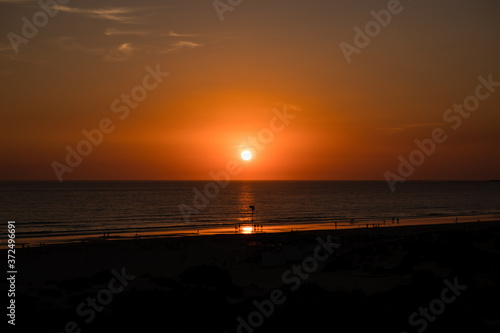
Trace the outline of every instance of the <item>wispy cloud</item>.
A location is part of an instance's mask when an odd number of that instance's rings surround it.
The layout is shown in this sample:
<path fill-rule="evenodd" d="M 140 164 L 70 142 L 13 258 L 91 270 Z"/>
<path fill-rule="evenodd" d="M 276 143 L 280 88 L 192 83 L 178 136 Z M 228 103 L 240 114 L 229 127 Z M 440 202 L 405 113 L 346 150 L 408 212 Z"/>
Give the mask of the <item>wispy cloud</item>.
<path fill-rule="evenodd" d="M 121 7 L 117 8 L 93 9 L 85 9 L 73 7 L 65 6 L 58 6 L 59 10 L 65 12 L 83 15 L 88 17 L 107 20 L 115 21 L 127 23 L 132 23 L 137 21 L 137 19 L 130 15 L 135 11 L 131 8 L 125 8 Z"/>
<path fill-rule="evenodd" d="M 146 36 L 172 37 L 194 37 L 198 35 L 192 34 L 182 34 L 171 31 L 167 33 L 161 32 L 155 30 L 135 29 L 124 29 L 110 28 L 105 29 L 105 34 L 109 36 L 125 35 Z"/>
<path fill-rule="evenodd" d="M 133 35 L 142 36 L 151 35 L 155 33 L 154 31 L 150 30 L 121 30 L 114 28 L 109 28 L 105 30 L 105 35 L 109 36 L 124 35 Z"/>
<path fill-rule="evenodd" d="M 76 50 L 81 51 L 101 57 L 103 60 L 112 62 L 129 60 L 134 54 L 136 49 L 132 44 L 128 42 L 120 44 L 116 46 L 104 48 L 94 48 L 82 45 L 73 38 L 69 37 L 61 37 L 58 41 L 60 45 L 64 48 L 68 50 Z"/>
<path fill-rule="evenodd" d="M 116 48 L 110 50 L 106 50 L 103 55 L 103 60 L 112 62 L 119 61 L 124 61 L 129 59 L 133 54 L 135 50 L 135 48 L 129 43 L 123 43 Z"/>
<path fill-rule="evenodd" d="M 203 46 L 200 43 L 186 40 L 177 40 L 182 37 L 197 36 L 192 34 L 182 34 L 171 31 L 167 33 L 155 30 L 141 29 L 129 29 L 107 28 L 104 33 L 108 36 L 113 37 L 113 36 L 152 37 L 156 39 L 156 40 L 153 44 L 151 40 L 145 43 L 138 42 L 140 46 L 137 47 L 142 50 L 151 53 L 167 54 L 184 49 L 191 49 Z M 163 41 L 157 38 L 167 38 L 168 41 Z"/>
<path fill-rule="evenodd" d="M 115 36 L 116 42 L 106 42 L 95 45 L 83 43 L 83 39 L 67 36 L 62 36 L 53 41 L 61 48 L 67 50 L 75 50 L 100 57 L 102 60 L 112 62 L 132 60 L 146 55 L 155 54 L 163 55 L 175 52 L 197 48 L 204 45 L 196 41 L 180 40 L 171 37 L 157 38 L 158 31 L 147 29 L 134 29 L 128 28 L 124 29 L 116 28 L 109 28 L 105 30 L 105 34 L 109 36 Z M 150 35 L 154 38 L 147 38 L 143 40 L 141 36 L 148 36 Z M 162 33 L 166 35 L 171 33 Z"/>
<path fill-rule="evenodd" d="M 121 44 L 118 48 L 118 51 L 125 53 L 131 53 L 133 49 L 134 48 L 132 48 L 130 43 L 125 43 Z"/>
<path fill-rule="evenodd" d="M 175 52 L 173 51 L 178 51 L 184 48 L 195 48 L 200 46 L 203 45 L 198 43 L 187 41 L 177 41 L 172 44 L 171 48 L 166 51 L 166 53 Z"/>
<path fill-rule="evenodd" d="M 198 35 L 190 34 L 181 34 L 171 31 L 166 35 L 173 37 L 193 37 Z"/>
<path fill-rule="evenodd" d="M 87 8 L 81 8 L 58 5 L 59 11 L 81 15 L 91 18 L 113 21 L 123 23 L 137 23 L 141 20 L 139 14 L 146 15 L 150 15 L 166 9 L 175 8 L 171 6 L 160 6 L 122 7 L 100 8 L 95 8 L 91 9 Z"/>

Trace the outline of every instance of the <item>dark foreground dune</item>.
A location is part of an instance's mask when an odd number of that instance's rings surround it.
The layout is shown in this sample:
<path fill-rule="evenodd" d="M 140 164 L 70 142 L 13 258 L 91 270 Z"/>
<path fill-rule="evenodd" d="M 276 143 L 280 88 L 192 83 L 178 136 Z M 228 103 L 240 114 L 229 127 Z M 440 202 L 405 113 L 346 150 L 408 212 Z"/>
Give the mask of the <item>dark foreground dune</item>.
<path fill-rule="evenodd" d="M 244 235 L 232 235 L 94 242 L 52 245 L 43 248 L 17 249 L 18 271 L 16 293 L 16 325 L 13 331 L 60 332 L 218 332 L 310 332 L 327 330 L 333 332 L 454 332 L 459 331 L 482 332 L 500 332 L 500 306 L 496 301 L 500 295 L 500 222 L 482 222 L 442 225 Z M 6 256 L 2 250 L 3 268 Z M 2 289 L 7 286 L 4 279 Z"/>

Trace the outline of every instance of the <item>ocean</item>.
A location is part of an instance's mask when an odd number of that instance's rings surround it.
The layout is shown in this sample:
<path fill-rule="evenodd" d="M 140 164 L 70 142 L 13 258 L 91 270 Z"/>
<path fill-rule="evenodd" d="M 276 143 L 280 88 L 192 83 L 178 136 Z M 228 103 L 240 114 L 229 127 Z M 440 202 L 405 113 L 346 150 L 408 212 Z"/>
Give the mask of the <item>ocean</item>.
<path fill-rule="evenodd" d="M 357 222 L 389 220 L 393 217 L 407 219 L 433 217 L 486 215 L 500 213 L 500 182 L 450 181 L 408 181 L 399 185 L 393 194 L 384 181 L 232 181 L 224 188 L 210 186 L 209 198 L 202 199 L 194 193 L 203 193 L 208 181 L 68 181 L 63 183 L 43 181 L 20 181 L 16 182 L 0 182 L 0 217 L 5 222 L 15 220 L 17 237 L 97 235 L 104 232 L 117 233 L 143 232 L 231 225 L 250 222 L 252 218 L 251 204 L 255 207 L 253 215 L 254 223 L 266 225 L 343 222 L 348 223 L 352 218 Z M 188 216 L 183 215 L 179 206 L 192 215 Z"/>

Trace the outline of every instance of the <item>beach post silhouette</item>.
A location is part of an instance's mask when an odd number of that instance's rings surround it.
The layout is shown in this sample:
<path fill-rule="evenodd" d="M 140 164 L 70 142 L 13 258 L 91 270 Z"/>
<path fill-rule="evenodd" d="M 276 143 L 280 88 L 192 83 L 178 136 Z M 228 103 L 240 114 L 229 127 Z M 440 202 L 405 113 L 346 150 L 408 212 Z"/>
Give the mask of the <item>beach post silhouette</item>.
<path fill-rule="evenodd" d="M 256 206 L 252 205 L 248 207 L 251 209 L 251 215 L 252 213 L 251 217 L 251 221 L 253 225 L 253 215 L 255 208 L 255 207 Z"/>

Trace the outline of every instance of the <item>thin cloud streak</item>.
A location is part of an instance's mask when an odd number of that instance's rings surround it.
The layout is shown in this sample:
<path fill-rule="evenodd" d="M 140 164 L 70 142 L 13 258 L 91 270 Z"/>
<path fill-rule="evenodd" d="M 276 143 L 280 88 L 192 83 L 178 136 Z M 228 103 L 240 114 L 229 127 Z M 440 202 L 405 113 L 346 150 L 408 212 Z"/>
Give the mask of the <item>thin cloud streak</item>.
<path fill-rule="evenodd" d="M 172 47 L 168 50 L 165 52 L 168 53 L 178 51 L 184 48 L 193 48 L 200 47 L 202 44 L 197 43 L 188 41 L 179 41 L 174 43 L 173 43 Z"/>
<path fill-rule="evenodd" d="M 140 19 L 134 15 L 140 12 L 144 12 L 157 11 L 161 9 L 170 9 L 175 7 L 169 6 L 143 7 L 116 7 L 112 8 L 90 9 L 85 9 L 81 8 L 58 5 L 58 9 L 64 12 L 78 14 L 86 16 L 91 18 L 100 19 L 124 23 L 137 23 Z"/>
<path fill-rule="evenodd" d="M 134 10 L 129 8 L 118 8 L 96 9 L 83 9 L 74 7 L 62 6 L 58 5 L 58 9 L 63 12 L 79 14 L 92 18 L 116 21 L 127 23 L 131 23 L 136 22 L 136 19 L 130 16 L 124 16 L 134 12 Z"/>
<path fill-rule="evenodd" d="M 139 29 L 135 30 L 122 30 L 115 28 L 107 28 L 105 31 L 105 35 L 110 36 L 121 35 L 125 35 L 148 36 L 153 36 L 176 37 L 195 37 L 199 35 L 191 34 L 182 34 L 171 31 L 168 33 L 163 33 L 158 31 L 152 30 L 143 30 Z"/>
<path fill-rule="evenodd" d="M 182 34 L 176 33 L 172 31 L 171 31 L 166 35 L 173 37 L 194 37 L 198 35 L 192 34 Z"/>
<path fill-rule="evenodd" d="M 76 50 L 99 56 L 104 60 L 111 62 L 132 60 L 131 59 L 135 56 L 146 53 L 168 54 L 172 52 L 179 51 L 183 49 L 193 49 L 202 46 L 202 44 L 188 41 L 178 41 L 170 44 L 170 47 L 166 49 L 150 44 L 140 44 L 128 42 L 125 42 L 110 48 L 94 48 L 82 45 L 72 37 L 62 37 L 58 39 L 59 46 L 67 50 Z"/>
<path fill-rule="evenodd" d="M 69 37 L 63 37 L 58 40 L 62 47 L 68 50 L 74 50 L 86 52 L 95 55 L 100 56 L 103 60 L 111 62 L 129 60 L 134 53 L 135 49 L 130 43 L 123 43 L 117 46 L 110 48 L 93 48 L 81 45 L 80 43 Z"/>
<path fill-rule="evenodd" d="M 108 36 L 123 35 L 130 35 L 143 36 L 155 34 L 155 32 L 150 30 L 119 30 L 115 28 L 107 28 L 104 33 Z"/>

